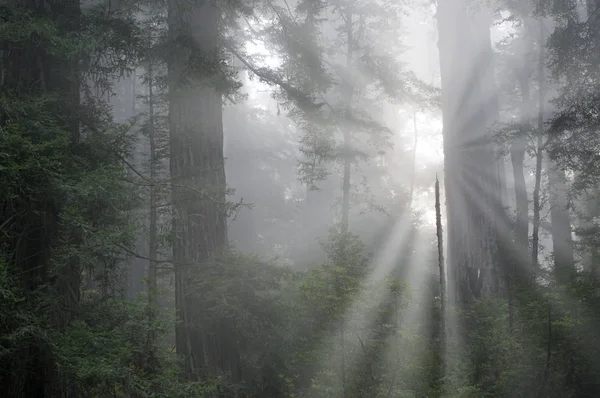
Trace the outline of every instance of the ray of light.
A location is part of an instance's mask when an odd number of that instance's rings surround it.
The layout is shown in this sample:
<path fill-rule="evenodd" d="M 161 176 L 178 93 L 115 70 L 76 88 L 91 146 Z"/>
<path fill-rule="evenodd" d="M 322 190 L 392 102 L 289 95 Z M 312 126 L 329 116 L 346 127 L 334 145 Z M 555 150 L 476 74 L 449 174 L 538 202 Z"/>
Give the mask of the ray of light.
<path fill-rule="evenodd" d="M 423 286 L 425 277 L 430 274 L 426 267 L 432 264 L 430 256 L 432 252 L 427 250 L 431 242 L 420 236 L 414 243 L 412 216 L 411 211 L 405 211 L 395 224 L 393 229 L 382 248 L 377 254 L 373 262 L 373 269 L 364 282 L 360 297 L 356 301 L 346 312 L 345 316 L 346 328 L 349 335 L 359 333 L 376 321 L 376 314 L 371 312 L 361 312 L 360 303 L 368 299 L 371 303 L 380 304 L 384 302 L 389 291 L 389 286 L 381 282 L 397 268 L 399 259 L 404 252 L 405 254 L 411 245 L 415 243 L 415 249 L 402 272 L 409 287 Z M 396 320 L 402 325 L 417 325 L 427 313 L 423 309 L 428 307 L 424 306 L 426 291 L 422 289 L 418 289 L 411 299 L 413 304 L 403 317 Z M 346 358 L 346 365 L 350 368 L 360 360 L 360 349 L 357 355 Z M 331 358 L 339 358 L 344 354 L 340 352 L 341 347 L 337 346 L 336 355 Z M 409 298 L 411 294 L 405 294 L 405 299 Z"/>

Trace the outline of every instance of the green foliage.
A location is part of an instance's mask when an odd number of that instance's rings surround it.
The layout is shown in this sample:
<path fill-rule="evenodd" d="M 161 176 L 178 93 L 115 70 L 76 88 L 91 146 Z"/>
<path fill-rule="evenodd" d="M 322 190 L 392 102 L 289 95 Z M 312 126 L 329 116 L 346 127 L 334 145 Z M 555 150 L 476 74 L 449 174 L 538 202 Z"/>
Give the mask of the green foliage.
<path fill-rule="evenodd" d="M 597 305 L 597 286 L 586 276 L 582 274 L 580 279 L 571 286 L 560 289 L 538 288 L 518 295 L 518 304 L 513 329 L 508 329 L 506 302 L 492 299 L 481 300 L 461 318 L 467 326 L 468 332 L 464 340 L 449 352 L 449 372 L 445 388 L 450 397 L 504 397 L 525 396 L 564 397 L 591 397 L 599 394 L 593 381 L 598 368 L 597 359 L 598 347 L 593 336 L 598 324 Z"/>
<path fill-rule="evenodd" d="M 442 353 L 437 278 L 425 270 L 425 282 L 411 285 L 396 275 L 408 277 L 409 256 L 402 252 L 390 277 L 375 279 L 377 265 L 358 236 L 334 231 L 321 243 L 328 259 L 308 273 L 298 273 L 256 257 L 231 252 L 188 268 L 191 302 L 201 309 L 192 321 L 217 348 L 206 349 L 217 365 L 200 369 L 198 382 L 182 376 L 183 360 L 172 348 L 174 317 L 169 311 L 155 308 L 143 294 L 134 303 L 123 299 L 123 265 L 133 250 L 135 223 L 130 212 L 142 205 L 146 191 L 132 184 L 130 166 L 124 162 L 131 150 L 133 134 L 148 135 L 150 127 L 158 131 L 159 160 L 168 157 L 165 50 L 170 45 L 163 4 L 126 2 L 133 7 L 115 11 L 94 7 L 78 17 L 75 28 L 50 9 L 30 10 L 0 6 L 3 79 L 0 94 L 0 396 L 173 397 L 463 397 L 598 397 L 600 285 L 593 268 L 579 273 L 570 285 L 528 288 L 515 296 L 513 325 L 509 326 L 506 300 L 482 299 L 461 313 L 450 307 L 449 318 L 465 328 L 451 332 L 447 351 Z M 384 93 L 388 98 L 419 100 L 415 87 L 434 98 L 437 93 L 400 69 L 394 53 L 378 53 L 367 45 L 355 64 L 365 78 L 351 116 L 340 103 L 327 107 L 317 99 L 344 85 L 349 73 L 325 64 L 322 49 L 317 46 L 321 16 L 325 10 L 339 12 L 339 6 L 319 1 L 300 1 L 295 9 L 264 1 L 255 8 L 228 1 L 227 29 L 234 30 L 236 17 L 257 18 L 259 14 L 274 17 L 256 35 L 272 38 L 271 47 L 284 54 L 281 68 L 255 68 L 256 75 L 283 88 L 277 97 L 303 131 L 301 177 L 311 187 L 328 176 L 327 162 L 367 157 L 361 150 L 342 151 L 333 132 L 347 123 L 381 148 L 389 132 L 365 111 Z M 570 14 L 556 2 L 545 10 L 560 22 L 549 43 L 554 56 L 550 67 L 573 84 L 561 90 L 557 104 L 563 109 L 553 123 L 550 155 L 580 173 L 576 180 L 578 190 L 597 185 L 597 154 L 589 150 L 597 140 L 596 129 L 597 75 L 591 84 L 580 77 L 596 60 L 596 43 L 588 40 L 592 32 Z M 136 66 L 155 67 L 143 80 L 157 92 L 154 126 L 141 122 L 140 131 L 115 123 L 108 105 L 91 91 L 111 92 L 113 79 Z M 186 78 L 207 77 L 222 92 L 233 96 L 240 86 L 223 53 L 212 63 L 188 36 L 177 43 L 191 52 Z M 396 36 L 398 28 L 390 25 L 403 11 L 398 2 L 358 3 L 349 6 L 368 38 Z M 506 124 L 499 137 L 506 145 L 521 132 L 521 124 Z M 166 259 L 159 285 L 172 297 L 171 270 Z M 133 5 L 150 7 L 152 16 L 143 22 L 135 18 Z M 225 363 L 236 362 L 241 376 L 235 382 Z M 170 183 L 160 180 L 161 198 L 166 197 Z M 159 241 L 162 255 L 170 242 Z M 597 239 L 585 243 L 597 251 Z M 234 39 L 223 41 L 234 50 Z M 419 266 L 436 268 L 426 260 Z M 343 18 L 335 22 L 342 32 Z"/>
<path fill-rule="evenodd" d="M 206 391 L 212 388 L 211 384 L 192 383 L 180 380 L 180 360 L 166 347 L 152 346 L 149 336 L 156 333 L 163 335 L 169 323 L 157 322 L 151 325 L 148 321 L 146 303 L 125 303 L 119 300 L 114 300 L 102 302 L 96 294 L 90 294 L 82 304 L 84 316 L 72 324 L 65 333 L 55 336 L 56 360 L 62 372 L 77 384 L 78 388 L 85 396 L 96 397 L 112 396 L 125 397 L 194 397 L 203 396 Z"/>
<path fill-rule="evenodd" d="M 163 321 L 150 323 L 146 305 L 124 303 L 122 296 L 122 259 L 134 240 L 128 212 L 138 204 L 137 190 L 127 181 L 124 160 L 130 147 L 129 127 L 115 124 L 106 105 L 99 99 L 73 92 L 69 85 L 92 75 L 97 88 L 125 68 L 121 57 L 134 43 L 134 32 L 128 19 L 105 19 L 105 14 L 90 12 L 84 17 L 86 30 L 79 36 L 49 10 L 35 12 L 22 8 L 2 9 L 1 41 L 13 52 L 3 50 L 3 79 L 0 97 L 0 264 L 0 390 L 3 396 L 62 396 L 66 394 L 95 397 L 151 397 L 156 396 L 197 397 L 215 386 L 210 381 L 200 384 L 179 380 L 179 359 L 164 345 L 149 345 L 150 335 L 164 337 L 167 325 Z M 64 67 L 75 57 L 83 54 L 89 57 L 80 71 Z M 96 59 L 109 51 L 115 57 L 99 65 Z M 35 58 L 48 63 L 42 71 L 30 64 Z"/>

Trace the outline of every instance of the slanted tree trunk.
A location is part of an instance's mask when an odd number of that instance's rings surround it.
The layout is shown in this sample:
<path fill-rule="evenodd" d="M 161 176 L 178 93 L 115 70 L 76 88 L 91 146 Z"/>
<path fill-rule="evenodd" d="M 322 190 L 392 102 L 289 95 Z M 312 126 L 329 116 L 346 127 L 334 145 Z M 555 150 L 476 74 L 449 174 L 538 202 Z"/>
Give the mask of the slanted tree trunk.
<path fill-rule="evenodd" d="M 170 0 L 168 21 L 171 46 L 168 65 L 170 132 L 170 164 L 173 211 L 173 252 L 176 276 L 176 311 L 180 321 L 176 327 L 176 351 L 185 358 L 185 370 L 188 375 L 195 375 L 202 367 L 212 365 L 218 369 L 232 372 L 235 379 L 240 377 L 239 359 L 239 355 L 221 355 L 221 349 L 234 348 L 220 342 L 228 338 L 221 329 L 210 335 L 211 325 L 204 322 L 202 303 L 194 299 L 193 288 L 189 282 L 191 267 L 201 267 L 209 259 L 223 252 L 227 247 L 224 158 L 223 151 L 222 96 L 209 82 L 218 65 L 220 11 L 213 1 L 189 2 L 178 0 Z M 202 70 L 197 72 L 199 65 Z"/>
<path fill-rule="evenodd" d="M 440 61 L 442 80 L 442 94 L 445 176 L 445 189 L 447 201 L 448 235 L 448 291 L 458 303 L 467 304 L 483 295 L 498 292 L 500 288 L 498 253 L 499 249 L 498 218 L 501 211 L 502 169 L 495 160 L 495 154 L 491 143 L 487 136 L 488 128 L 498 114 L 493 77 L 492 55 L 488 19 L 468 14 L 464 0 L 440 0 L 437 13 Z"/>

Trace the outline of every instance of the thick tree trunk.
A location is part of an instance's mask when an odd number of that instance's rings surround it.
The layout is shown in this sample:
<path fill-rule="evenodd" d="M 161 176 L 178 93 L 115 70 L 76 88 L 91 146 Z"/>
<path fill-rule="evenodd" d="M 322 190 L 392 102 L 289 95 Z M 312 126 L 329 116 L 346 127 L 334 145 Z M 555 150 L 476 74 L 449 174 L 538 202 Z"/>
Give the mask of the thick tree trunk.
<path fill-rule="evenodd" d="M 55 198 L 41 198 L 34 194 L 15 197 L 6 202 L 0 202 L 0 223 L 3 227 L 9 271 L 17 281 L 21 281 L 20 287 L 28 300 L 39 300 L 41 291 L 53 294 L 48 311 L 48 319 L 52 327 L 61 333 L 72 321 L 80 300 L 81 266 L 77 254 L 57 263 L 52 261 L 53 251 L 60 243 L 60 237 L 66 238 L 71 245 L 81 245 L 81 231 L 72 227 L 65 231 L 60 221 L 62 203 L 56 203 Z M 57 104 L 54 110 L 61 124 L 59 128 L 70 133 L 72 151 L 76 151 L 80 139 L 79 122 L 80 83 L 78 58 L 67 59 L 51 54 L 34 33 L 26 40 L 14 43 L 0 43 L 0 91 L 10 96 L 16 93 L 28 99 L 40 97 L 47 94 L 56 95 Z M 25 370 L 10 378 L 0 377 L 0 390 L 8 396 L 53 397 L 75 396 L 70 383 L 56 368 L 50 348 L 32 339 L 11 361 L 15 368 Z M 53 21 L 59 34 L 69 35 L 78 32 L 80 11 L 78 2 L 52 2 L 25 0 L 15 0 L 5 6 L 5 18 L 16 18 L 12 11 L 22 8 L 30 10 L 33 19 Z M 7 115 L 0 113 L 0 124 L 6 123 Z M 23 130 L 26 137 L 31 133 Z M 34 142 L 40 137 L 33 137 Z"/>
<path fill-rule="evenodd" d="M 498 292 L 501 286 L 498 259 L 499 243 L 498 224 L 501 211 L 502 169 L 494 159 L 495 155 L 491 142 L 487 137 L 487 130 L 497 115 L 497 104 L 494 85 L 491 46 L 488 21 L 484 18 L 475 18 L 467 13 L 464 0 L 440 0 L 437 12 L 440 60 L 443 93 L 442 99 L 444 127 L 445 181 L 447 203 L 448 231 L 448 264 L 449 292 L 458 303 L 466 304 L 483 295 Z"/>
<path fill-rule="evenodd" d="M 195 68 L 188 68 L 192 62 L 202 60 L 203 66 L 212 69 L 217 68 L 220 12 L 212 0 L 193 3 L 177 0 L 170 0 L 169 5 L 169 32 L 172 45 L 168 68 L 169 91 L 170 137 L 173 216 L 173 253 L 176 276 L 176 310 L 180 321 L 176 328 L 176 348 L 178 353 L 185 357 L 185 367 L 187 375 L 192 375 L 205 366 L 213 365 L 224 371 L 231 370 L 235 377 L 239 377 L 239 364 L 223 363 L 220 342 L 226 338 L 219 329 L 212 338 L 209 334 L 210 325 L 204 324 L 202 304 L 193 299 L 199 294 L 191 295 L 193 288 L 189 282 L 189 267 L 197 267 L 212 257 L 221 254 L 227 247 L 224 158 L 223 152 L 222 98 L 220 93 L 209 85 L 209 79 L 215 75 L 210 70 L 200 72 L 201 76 L 189 76 Z M 201 53 L 192 57 L 190 47 Z M 232 369 L 222 369 L 230 364 Z"/>
<path fill-rule="evenodd" d="M 549 199 L 551 208 L 551 218 L 552 240 L 553 244 L 555 275 L 557 284 L 562 285 L 569 283 L 572 279 L 575 270 L 574 265 L 573 242 L 572 238 L 570 214 L 567 208 L 567 184 L 564 170 L 558 169 L 557 165 L 550 161 L 548 168 Z"/>
<path fill-rule="evenodd" d="M 587 272 L 591 272 L 597 278 L 595 264 L 598 264 L 598 251 L 592 241 L 588 237 L 589 233 L 592 237 L 596 229 L 594 226 L 594 219 L 598 217 L 598 203 L 596 199 L 599 193 L 598 193 L 597 189 L 592 189 L 591 192 L 586 192 L 579 196 L 579 216 L 577 222 L 577 227 L 582 231 L 580 240 L 583 245 L 581 249 L 581 261 L 583 269 Z"/>
<path fill-rule="evenodd" d="M 599 209 L 598 198 L 600 191 L 596 188 L 582 194 L 580 198 L 581 209 L 580 210 L 580 217 L 578 221 L 578 227 L 582 230 L 584 234 L 590 234 L 594 235 L 596 230 L 594 219 L 599 216 Z M 598 264 L 600 264 L 600 252 L 590 240 L 585 241 L 581 253 L 581 260 L 583 268 L 586 272 L 591 272 L 595 279 L 598 277 Z M 600 6 L 600 0 L 587 0 L 585 3 L 587 16 L 586 14 L 585 19 L 594 18 Z M 594 34 L 595 48 L 600 48 L 600 33 L 596 28 L 593 33 Z"/>

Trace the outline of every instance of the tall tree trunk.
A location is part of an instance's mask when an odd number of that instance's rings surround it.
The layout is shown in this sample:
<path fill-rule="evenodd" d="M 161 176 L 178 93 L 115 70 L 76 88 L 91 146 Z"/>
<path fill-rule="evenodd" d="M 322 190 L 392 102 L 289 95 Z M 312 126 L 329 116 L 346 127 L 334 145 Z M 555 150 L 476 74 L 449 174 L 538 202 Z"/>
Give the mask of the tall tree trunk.
<path fill-rule="evenodd" d="M 599 214 L 599 207 L 598 198 L 600 192 L 597 188 L 594 188 L 582 194 L 580 198 L 581 207 L 580 212 L 580 217 L 578 221 L 578 227 L 586 234 L 594 234 L 596 229 L 593 221 Z M 584 243 L 581 254 L 582 260 L 582 265 L 584 270 L 591 272 L 594 278 L 598 278 L 598 264 L 600 264 L 600 252 L 588 238 Z M 598 7 L 600 7 L 600 0 L 587 0 L 585 4 L 587 13 L 586 18 L 597 18 Z M 597 28 L 592 31 L 595 48 L 600 48 L 600 33 Z"/>
<path fill-rule="evenodd" d="M 539 20 L 539 49 L 538 72 L 538 80 L 539 84 L 538 95 L 538 125 L 536 151 L 536 162 L 535 181 L 533 195 L 533 220 L 532 243 L 532 283 L 534 283 L 537 277 L 539 266 L 539 245 L 540 213 L 541 207 L 540 200 L 540 196 L 542 169 L 544 124 L 545 81 L 545 73 L 544 64 L 545 60 L 544 49 L 545 42 L 544 25 L 543 20 Z"/>
<path fill-rule="evenodd" d="M 352 69 L 355 45 L 354 40 L 353 11 L 349 5 L 345 11 L 345 23 L 347 46 L 346 56 L 345 91 L 346 100 L 345 111 L 348 122 L 344 125 L 343 136 L 344 159 L 343 164 L 342 203 L 341 231 L 344 233 L 348 232 L 349 226 L 350 201 L 351 187 L 351 175 L 352 157 L 351 153 L 352 145 L 352 134 L 350 130 L 352 127 L 350 120 L 352 113 L 352 99 L 354 92 L 354 87 L 352 83 Z M 340 327 L 341 371 L 342 393 L 343 398 L 347 397 L 346 363 L 345 340 L 345 323 L 343 320 Z"/>
<path fill-rule="evenodd" d="M 529 215 L 527 190 L 524 172 L 524 161 L 526 150 L 528 133 L 530 133 L 532 114 L 533 109 L 530 85 L 530 81 L 532 73 L 531 60 L 531 56 L 533 52 L 533 38 L 530 29 L 531 20 L 524 20 L 522 52 L 523 60 L 523 66 L 518 73 L 522 101 L 521 106 L 520 134 L 511 147 L 511 158 L 515 183 L 516 209 L 515 236 L 515 246 L 518 257 L 518 265 L 524 268 L 528 268 L 527 264 L 529 261 L 528 251 L 529 241 L 528 229 L 529 225 Z"/>
<path fill-rule="evenodd" d="M 71 225 L 59 223 L 63 205 L 56 202 L 56 198 L 39 198 L 37 193 L 31 195 L 25 194 L 0 203 L 0 224 L 6 237 L 4 251 L 7 261 L 8 271 L 20 284 L 19 288 L 31 304 L 40 299 L 40 294 L 52 293 L 52 299 L 43 297 L 49 304 L 48 319 L 52 328 L 62 333 L 72 321 L 80 300 L 81 266 L 76 250 L 63 261 L 52 262 L 53 250 L 60 244 L 60 237 L 66 238 L 68 243 L 76 247 L 82 242 L 81 231 Z M 79 143 L 80 77 L 79 60 L 73 56 L 66 58 L 48 52 L 43 42 L 34 33 L 24 41 L 16 37 L 16 42 L 0 43 L 1 68 L 0 91 L 9 97 L 15 93 L 30 102 L 47 95 L 55 96 L 56 102 L 49 101 L 57 115 L 58 128 L 70 133 L 71 151 L 75 152 Z M 34 339 L 20 348 L 20 352 L 10 359 L 17 369 L 25 370 L 6 378 L 0 377 L 0 390 L 8 396 L 44 397 L 49 396 L 73 396 L 73 386 L 56 367 L 51 349 Z M 32 21 L 23 21 L 28 24 L 36 24 L 40 21 L 50 21 L 56 28 L 56 34 L 63 36 L 77 34 L 79 30 L 80 10 L 78 2 L 58 2 L 23 0 L 16 0 L 5 4 L 3 18 L 18 18 L 23 8 L 29 10 Z M 8 118 L 5 106 L 0 112 L 0 124 L 4 124 Z M 40 136 L 30 137 L 30 131 L 22 131 L 26 139 L 31 137 L 33 143 L 39 140 Z M 49 138 L 41 136 L 41 143 Z"/>
<path fill-rule="evenodd" d="M 155 115 L 154 80 L 153 61 L 150 61 L 148 67 L 148 108 L 149 112 L 148 129 L 150 156 L 149 162 L 150 162 L 149 222 L 148 251 L 148 294 L 150 310 L 151 315 L 158 308 L 157 269 L 156 259 L 158 255 L 157 202 L 157 157 L 156 140 Z"/>
<path fill-rule="evenodd" d="M 122 94 L 121 98 L 117 98 L 117 103 L 113 105 L 113 112 L 115 121 L 119 123 L 125 123 L 137 114 L 136 105 L 137 100 L 136 85 L 136 75 L 134 71 L 116 80 L 114 84 L 122 90 Z M 124 265 L 125 271 L 125 295 L 130 302 L 135 299 L 140 293 L 145 292 L 147 287 L 144 281 L 147 267 L 144 259 L 136 257 Z M 146 253 L 149 249 L 149 239 L 146 233 L 147 231 L 149 215 L 146 208 L 142 207 L 133 211 L 142 222 L 142 226 L 136 233 L 135 249 L 137 253 Z M 145 136 L 138 136 L 135 141 L 135 146 L 130 161 L 135 168 L 140 172 L 145 169 L 145 155 L 148 149 Z M 118 2 L 111 0 L 111 8 L 118 8 Z"/>
<path fill-rule="evenodd" d="M 209 348 L 209 324 L 204 324 L 202 304 L 193 299 L 191 292 L 189 266 L 199 267 L 210 258 L 223 252 L 227 247 L 224 158 L 223 153 L 222 95 L 209 85 L 212 70 L 218 67 L 219 29 L 220 11 L 212 1 L 190 3 L 179 0 L 170 0 L 168 20 L 170 40 L 172 48 L 168 63 L 170 134 L 170 163 L 173 211 L 173 252 L 176 276 L 176 311 L 180 321 L 176 327 L 176 351 L 185 357 L 185 370 L 188 375 L 193 375 L 206 365 L 213 365 L 222 369 L 218 342 L 227 336 L 217 335 Z M 203 66 L 210 70 L 201 72 L 201 76 L 190 76 L 190 63 L 203 59 Z M 239 366 L 232 366 L 234 376 L 239 376 Z M 191 55 L 192 48 L 202 54 Z"/>
<path fill-rule="evenodd" d="M 438 252 L 439 280 L 440 290 L 440 333 L 441 337 L 440 339 L 442 362 L 444 362 L 444 358 L 446 345 L 446 277 L 444 256 L 443 235 L 441 212 L 440 191 L 440 185 L 436 175 L 435 192 L 436 227 L 437 236 Z"/>
<path fill-rule="evenodd" d="M 418 142 L 417 118 L 417 113 L 415 109 L 413 116 L 413 120 L 414 138 L 412 163 L 411 172 L 410 182 L 409 201 L 409 208 L 411 208 L 414 200 L 414 189 L 416 177 L 416 162 L 417 154 L 416 154 Z"/>
<path fill-rule="evenodd" d="M 488 128 L 497 115 L 497 105 L 494 84 L 491 45 L 488 21 L 468 15 L 464 0 L 440 0 L 437 13 L 440 61 L 443 93 L 442 97 L 445 175 L 445 189 L 447 201 L 448 233 L 448 266 L 449 292 L 458 303 L 466 304 L 485 294 L 499 291 L 499 274 L 498 253 L 499 249 L 498 221 L 501 205 L 502 177 L 499 164 L 489 160 L 495 158 L 493 147 L 486 134 Z"/>
<path fill-rule="evenodd" d="M 351 127 L 351 123 L 347 123 L 344 127 L 343 136 L 344 157 L 343 164 L 342 203 L 341 232 L 347 232 L 349 227 L 350 198 L 351 182 L 351 173 L 352 159 L 351 154 L 352 142 L 352 134 L 349 130 Z M 353 12 L 349 7 L 345 14 L 347 43 L 346 64 L 346 81 L 344 82 L 346 90 L 345 97 L 346 95 L 346 117 L 350 118 L 352 111 L 352 99 L 354 92 L 351 73 L 353 61 L 355 42 L 354 44 L 353 25 Z"/>
<path fill-rule="evenodd" d="M 521 110 L 519 136 L 515 138 L 510 150 L 515 192 L 516 216 L 514 227 L 514 248 L 507 279 L 508 287 L 508 301 L 509 325 L 512 330 L 514 318 L 514 308 L 515 290 L 517 286 L 528 282 L 531 271 L 530 258 L 528 249 L 529 245 L 529 237 L 528 233 L 529 223 L 528 197 L 524 171 L 524 162 L 528 137 L 531 129 L 532 109 L 532 100 L 530 86 L 531 71 L 532 67 L 531 57 L 533 49 L 533 39 L 530 29 L 530 21 L 527 17 L 523 22 L 523 28 L 521 46 L 522 65 L 517 72 L 521 98 Z"/>
<path fill-rule="evenodd" d="M 591 272 L 594 277 L 597 277 L 596 263 L 598 265 L 599 254 L 597 249 L 593 243 L 588 237 L 588 233 L 593 237 L 595 229 L 593 219 L 599 216 L 598 209 L 598 202 L 596 198 L 599 194 L 598 189 L 591 189 L 591 190 L 580 195 L 579 200 L 579 216 L 577 222 L 577 227 L 582 231 L 583 239 L 581 239 L 583 245 L 581 255 L 581 261 L 583 269 L 588 272 Z"/>
<path fill-rule="evenodd" d="M 564 170 L 560 170 L 554 162 L 549 162 L 548 171 L 549 198 L 551 209 L 551 224 L 554 259 L 554 269 L 557 284 L 562 285 L 569 283 L 572 279 L 574 271 L 574 264 L 573 243 L 571 231 L 571 223 L 569 211 L 567 208 L 567 183 Z"/>

